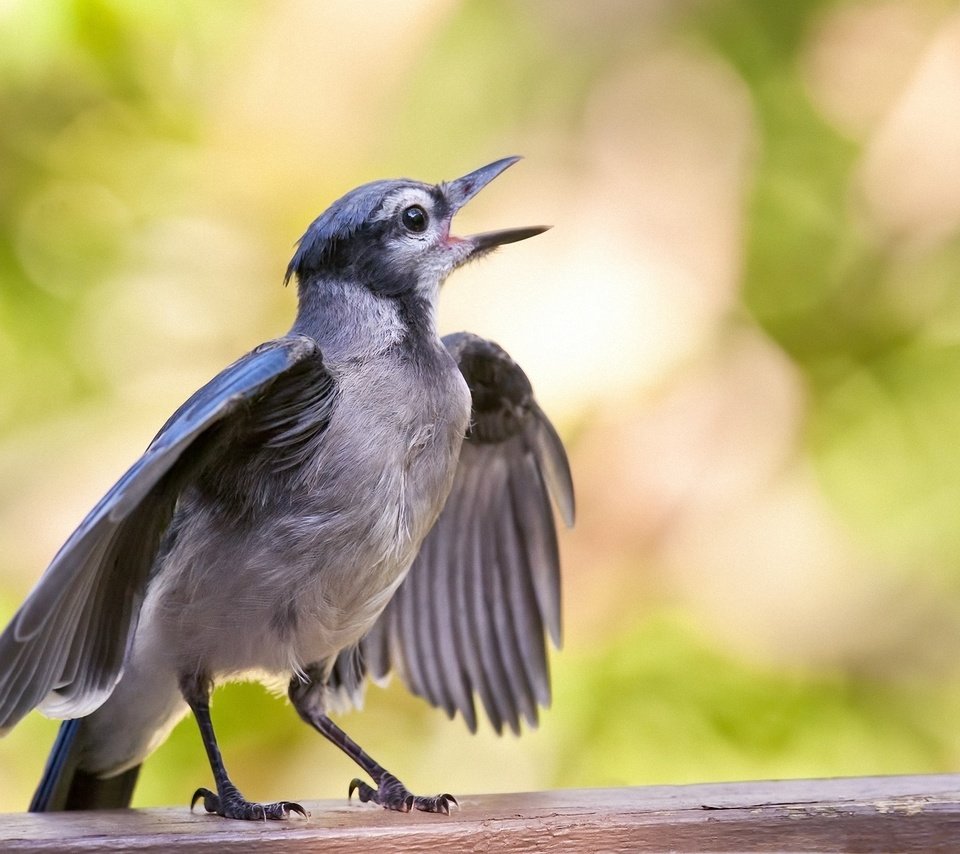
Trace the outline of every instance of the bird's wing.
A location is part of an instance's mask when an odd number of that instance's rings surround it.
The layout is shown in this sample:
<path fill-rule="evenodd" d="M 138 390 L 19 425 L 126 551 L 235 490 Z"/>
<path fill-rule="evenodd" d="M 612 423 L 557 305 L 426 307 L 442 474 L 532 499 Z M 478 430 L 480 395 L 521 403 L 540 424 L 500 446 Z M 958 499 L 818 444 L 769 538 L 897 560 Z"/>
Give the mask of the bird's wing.
<path fill-rule="evenodd" d="M 304 437 L 304 407 L 311 409 L 313 431 L 323 428 L 334 397 L 334 386 L 315 343 L 306 337 L 293 336 L 266 343 L 232 364 L 187 400 L 165 424 L 145 452 L 104 496 L 65 543 L 0 638 L 0 734 L 36 705 L 53 717 L 78 717 L 89 713 L 107 698 L 120 676 L 127 649 L 133 635 L 146 586 L 162 537 L 183 487 L 236 441 L 259 442 L 280 449 L 280 460 L 295 457 Z"/>
<path fill-rule="evenodd" d="M 458 363 L 472 394 L 472 419 L 463 445 L 453 488 L 440 517 L 423 543 L 412 569 L 374 627 L 355 648 L 342 653 L 333 665 L 329 685 L 334 697 L 349 698 L 359 690 L 364 673 L 379 680 L 395 669 L 411 690 L 452 715 L 459 711 L 472 731 L 476 729 L 475 694 L 498 733 L 505 724 L 518 732 L 521 716 L 535 726 L 539 707 L 549 705 L 550 691 L 545 633 L 559 646 L 561 633 L 559 556 L 550 496 L 555 501 L 566 524 L 572 526 L 574 513 L 573 487 L 565 451 L 554 429 L 534 399 L 526 375 L 499 346 L 475 336 L 460 333 L 443 340 Z"/>

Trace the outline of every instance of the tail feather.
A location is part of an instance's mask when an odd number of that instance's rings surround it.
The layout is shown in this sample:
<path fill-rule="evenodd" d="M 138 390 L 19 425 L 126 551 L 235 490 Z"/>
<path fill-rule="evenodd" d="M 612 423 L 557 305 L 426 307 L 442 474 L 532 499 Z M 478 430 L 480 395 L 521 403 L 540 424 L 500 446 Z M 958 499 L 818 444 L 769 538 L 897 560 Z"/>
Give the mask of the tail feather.
<path fill-rule="evenodd" d="M 139 765 L 110 778 L 98 778 L 79 769 L 81 746 L 80 734 L 82 719 L 72 719 L 64 722 L 61 726 L 47 762 L 43 775 L 29 807 L 29 812 L 45 812 L 67 810 L 119 809 L 129 807 L 139 771 Z"/>

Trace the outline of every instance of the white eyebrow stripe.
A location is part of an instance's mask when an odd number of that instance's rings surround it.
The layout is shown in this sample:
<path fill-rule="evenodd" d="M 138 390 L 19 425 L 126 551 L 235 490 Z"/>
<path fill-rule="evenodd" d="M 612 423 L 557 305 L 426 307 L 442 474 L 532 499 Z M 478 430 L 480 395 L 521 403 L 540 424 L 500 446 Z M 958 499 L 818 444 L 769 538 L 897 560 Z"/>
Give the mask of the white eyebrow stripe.
<path fill-rule="evenodd" d="M 430 193 L 420 187 L 405 187 L 388 195 L 382 206 L 380 219 L 387 219 L 397 214 L 400 210 L 413 204 L 421 204 L 429 215 L 435 211 L 436 201 Z"/>

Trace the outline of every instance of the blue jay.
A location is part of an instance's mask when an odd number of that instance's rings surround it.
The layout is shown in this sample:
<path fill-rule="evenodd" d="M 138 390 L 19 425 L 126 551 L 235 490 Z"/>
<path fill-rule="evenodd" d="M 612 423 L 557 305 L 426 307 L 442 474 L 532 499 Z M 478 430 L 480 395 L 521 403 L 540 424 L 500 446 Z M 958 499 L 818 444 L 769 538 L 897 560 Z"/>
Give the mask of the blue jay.
<path fill-rule="evenodd" d="M 388 179 L 363 185 L 332 204 L 305 232 L 285 274 L 298 284 L 298 312 L 290 332 L 253 349 L 202 387 L 172 415 L 142 455 L 95 506 L 60 550 L 0 638 L 0 733 L 34 708 L 63 720 L 31 811 L 128 807 L 139 767 L 189 709 L 198 723 L 216 788 L 198 788 L 192 799 L 211 813 L 234 819 L 282 819 L 305 810 L 296 802 L 253 803 L 244 798 L 227 774 L 210 715 L 211 689 L 226 680 L 253 679 L 286 690 L 299 716 L 354 759 L 370 780 L 353 779 L 348 792 L 391 809 L 449 812 L 452 795 L 415 796 L 334 724 L 327 712 L 358 703 L 366 680 L 397 672 L 410 690 L 476 729 L 475 696 L 496 730 L 537 722 L 538 708 L 550 702 L 546 639 L 560 640 L 559 562 L 551 496 L 568 526 L 574 515 L 573 487 L 565 451 L 521 370 L 499 346 L 468 333 L 438 336 L 435 313 L 440 287 L 452 270 L 501 246 L 540 234 L 542 226 L 455 237 L 450 222 L 462 205 L 519 158 L 504 158 L 447 184 Z"/>

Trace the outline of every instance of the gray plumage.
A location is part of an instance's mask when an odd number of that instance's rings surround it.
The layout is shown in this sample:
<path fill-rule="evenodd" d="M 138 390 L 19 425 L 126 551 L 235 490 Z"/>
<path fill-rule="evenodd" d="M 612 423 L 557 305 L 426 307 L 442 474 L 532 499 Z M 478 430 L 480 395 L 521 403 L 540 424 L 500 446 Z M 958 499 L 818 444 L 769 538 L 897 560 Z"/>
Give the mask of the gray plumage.
<path fill-rule="evenodd" d="M 196 791 L 209 811 L 233 818 L 282 818 L 302 807 L 287 801 L 263 805 L 246 802 L 227 777 L 209 718 L 209 690 L 223 680 L 254 678 L 274 686 L 285 685 L 300 716 L 347 752 L 374 778 L 375 788 L 355 779 L 361 797 L 395 809 L 448 810 L 452 796 L 415 797 L 328 720 L 327 709 L 358 701 L 366 675 L 379 679 L 396 670 L 412 691 L 476 728 L 475 694 L 496 729 L 536 723 L 538 707 L 550 702 L 545 633 L 558 645 L 560 637 L 559 560 L 549 495 L 572 524 L 572 485 L 563 447 L 518 366 L 498 346 L 466 333 L 439 338 L 434 320 L 439 287 L 453 269 L 499 245 L 535 235 L 543 228 L 517 229 L 455 239 L 448 230 L 455 211 L 517 158 L 507 158 L 445 185 L 385 180 L 362 186 L 332 205 L 304 234 L 286 275 L 298 280 L 299 312 L 290 333 L 253 350 L 211 380 L 172 415 L 142 456 L 80 523 L 0 638 L 0 730 L 8 729 L 32 708 L 71 720 L 64 725 L 31 808 L 45 809 L 127 805 L 138 766 L 190 707 L 196 715 L 217 786 Z"/>
<path fill-rule="evenodd" d="M 420 549 L 412 570 L 357 650 L 344 650 L 329 684 L 355 696 L 365 672 L 380 680 L 396 668 L 410 689 L 453 716 L 459 710 L 472 731 L 477 725 L 473 696 L 476 691 L 490 722 L 499 733 L 504 725 L 519 733 L 521 718 L 535 726 L 538 706 L 549 705 L 550 691 L 544 635 L 545 628 L 556 646 L 560 644 L 560 595 L 559 558 L 549 495 L 554 497 L 568 526 L 573 520 L 572 486 L 561 441 L 535 401 L 527 377 L 501 348 L 472 334 L 460 333 L 443 339 L 472 390 L 473 415 L 460 456 L 454 485 L 441 514 Z"/>

